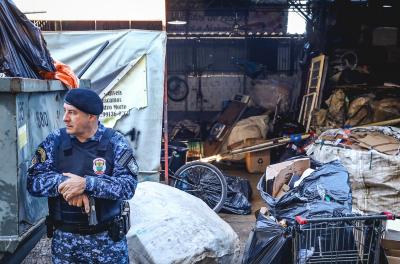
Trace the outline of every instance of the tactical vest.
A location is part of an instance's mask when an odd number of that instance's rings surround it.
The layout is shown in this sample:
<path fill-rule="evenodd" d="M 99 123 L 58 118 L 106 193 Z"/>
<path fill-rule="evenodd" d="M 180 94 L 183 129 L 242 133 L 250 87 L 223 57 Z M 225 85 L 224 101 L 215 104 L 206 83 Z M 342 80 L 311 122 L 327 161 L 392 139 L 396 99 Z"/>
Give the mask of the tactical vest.
<path fill-rule="evenodd" d="M 114 132 L 113 130 L 107 128 L 105 132 L 102 136 L 100 142 L 96 141 L 80 142 L 75 138 L 71 139 L 70 135 L 67 134 L 65 129 L 61 129 L 60 141 L 55 151 L 55 164 L 57 171 L 61 173 L 66 172 L 72 173 L 83 177 L 88 176 L 96 176 L 96 173 L 101 174 L 112 175 L 114 156 L 112 146 L 109 142 Z M 88 225 L 88 216 L 81 207 L 70 206 L 61 195 L 57 197 L 49 197 L 48 201 L 49 205 L 49 213 L 53 220 L 62 222 L 64 224 L 73 224 Z M 121 201 L 95 198 L 96 215 L 99 224 L 108 222 L 121 213 Z"/>

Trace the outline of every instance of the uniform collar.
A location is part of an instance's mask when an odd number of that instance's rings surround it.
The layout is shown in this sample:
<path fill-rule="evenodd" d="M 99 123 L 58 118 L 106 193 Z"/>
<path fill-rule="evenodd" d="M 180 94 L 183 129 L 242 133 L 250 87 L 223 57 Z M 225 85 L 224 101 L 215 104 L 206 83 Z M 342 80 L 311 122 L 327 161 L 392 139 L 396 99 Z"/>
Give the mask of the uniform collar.
<path fill-rule="evenodd" d="M 98 123 L 98 128 L 96 132 L 88 141 L 92 140 L 95 141 L 100 141 L 100 140 L 106 129 L 104 125 L 99 122 Z"/>
<path fill-rule="evenodd" d="M 96 141 L 100 142 L 101 138 L 104 133 L 106 129 L 106 128 L 99 120 L 98 124 L 98 128 L 95 134 L 85 142 L 92 141 Z M 71 138 L 77 138 L 73 135 L 70 135 Z"/>

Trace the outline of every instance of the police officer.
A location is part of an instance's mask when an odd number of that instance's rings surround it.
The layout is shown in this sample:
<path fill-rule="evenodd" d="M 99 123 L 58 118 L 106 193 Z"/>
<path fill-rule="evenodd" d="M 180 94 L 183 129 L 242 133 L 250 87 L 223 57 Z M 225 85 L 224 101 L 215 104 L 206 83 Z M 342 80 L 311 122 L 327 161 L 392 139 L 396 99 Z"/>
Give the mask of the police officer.
<path fill-rule="evenodd" d="M 91 90 L 78 88 L 70 90 L 66 95 L 64 102 L 64 121 L 66 128 L 60 129 L 50 133 L 47 137 L 39 146 L 32 159 L 32 163 L 28 171 L 27 188 L 32 196 L 48 197 L 49 215 L 46 219 L 48 230 L 48 236 L 53 236 L 52 245 L 52 257 L 53 263 L 129 263 L 126 236 L 127 229 L 121 217 L 123 201 L 133 197 L 137 183 L 137 174 L 138 168 L 131 149 L 122 135 L 114 130 L 106 128 L 98 121 L 98 116 L 103 112 L 103 103 L 97 94 Z"/>

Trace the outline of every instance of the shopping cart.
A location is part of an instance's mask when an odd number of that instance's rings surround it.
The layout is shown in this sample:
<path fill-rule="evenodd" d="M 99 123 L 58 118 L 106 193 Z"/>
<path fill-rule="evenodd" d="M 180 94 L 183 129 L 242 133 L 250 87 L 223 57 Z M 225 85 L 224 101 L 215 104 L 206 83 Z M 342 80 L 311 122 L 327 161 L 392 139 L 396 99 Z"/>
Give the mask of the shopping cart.
<path fill-rule="evenodd" d="M 379 263 L 380 242 L 384 229 L 383 221 L 390 219 L 393 220 L 394 216 L 390 213 L 383 213 L 379 215 L 354 215 L 342 217 L 318 218 L 305 219 L 300 216 L 296 216 L 296 223 L 293 229 L 293 259 L 295 264 L 314 263 L 348 263 L 362 264 Z"/>

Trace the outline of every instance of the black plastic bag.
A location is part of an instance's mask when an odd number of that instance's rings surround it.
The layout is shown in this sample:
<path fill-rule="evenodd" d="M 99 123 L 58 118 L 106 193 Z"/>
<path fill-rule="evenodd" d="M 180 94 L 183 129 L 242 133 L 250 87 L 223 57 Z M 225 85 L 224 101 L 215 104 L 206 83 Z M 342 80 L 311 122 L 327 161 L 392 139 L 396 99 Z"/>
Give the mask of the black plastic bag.
<path fill-rule="evenodd" d="M 252 192 L 250 184 L 248 180 L 238 177 L 224 175 L 227 182 L 227 197 L 225 202 L 220 212 L 225 213 L 232 213 L 241 215 L 250 214 L 251 212 L 251 206 L 250 199 L 251 201 Z"/>
<path fill-rule="evenodd" d="M 306 217 L 321 215 L 336 215 L 351 214 L 352 202 L 351 189 L 347 170 L 343 167 L 339 161 L 336 160 L 325 164 L 320 164 L 313 162 L 315 171 L 303 180 L 299 186 L 291 190 L 279 199 L 274 198 L 267 192 L 266 185 L 265 174 L 259 181 L 257 188 L 260 192 L 261 196 L 266 203 L 270 213 L 276 218 L 280 220 L 285 219 L 293 224 L 296 216 L 300 215 Z"/>
<path fill-rule="evenodd" d="M 258 214 L 256 225 L 250 234 L 244 251 L 244 255 L 242 261 L 243 264 L 256 264 L 260 263 L 267 264 L 280 264 L 293 263 L 292 258 L 292 240 L 291 229 L 282 227 L 271 217 L 266 217 L 261 214 Z"/>
<path fill-rule="evenodd" d="M 4 73 L 9 77 L 21 77 L 38 79 L 42 79 L 38 72 L 41 70 L 51 72 L 55 71 L 53 61 L 47 48 L 43 37 L 39 28 L 34 25 L 16 6 L 12 1 L 8 0 L 0 1 L 0 72 Z"/>

